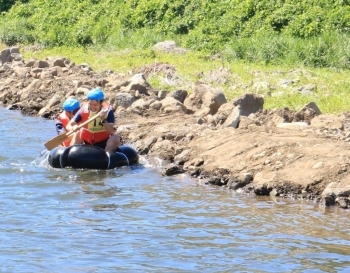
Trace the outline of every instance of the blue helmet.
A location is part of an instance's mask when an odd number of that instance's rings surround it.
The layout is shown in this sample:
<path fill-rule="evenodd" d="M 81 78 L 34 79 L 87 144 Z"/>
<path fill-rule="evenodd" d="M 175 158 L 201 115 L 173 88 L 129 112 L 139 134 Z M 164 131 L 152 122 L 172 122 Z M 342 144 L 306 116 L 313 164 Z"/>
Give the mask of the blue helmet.
<path fill-rule="evenodd" d="M 80 108 L 80 104 L 78 100 L 73 98 L 68 98 L 68 99 L 64 101 L 63 105 L 63 109 L 70 112 L 76 110 Z"/>
<path fill-rule="evenodd" d="M 98 88 L 95 88 L 91 90 L 87 93 L 87 96 L 88 100 L 93 100 L 100 101 L 104 99 L 104 94 L 101 88 L 100 87 L 96 87 Z"/>

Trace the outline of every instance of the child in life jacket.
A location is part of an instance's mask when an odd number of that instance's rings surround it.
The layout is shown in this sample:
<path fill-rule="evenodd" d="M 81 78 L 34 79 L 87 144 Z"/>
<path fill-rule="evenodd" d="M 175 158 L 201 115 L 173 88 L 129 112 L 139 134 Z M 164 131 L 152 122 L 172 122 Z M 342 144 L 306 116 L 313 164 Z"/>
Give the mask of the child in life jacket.
<path fill-rule="evenodd" d="M 87 120 L 96 115 L 100 115 L 96 119 L 85 126 L 75 133 L 70 144 L 72 145 L 79 144 L 93 145 L 101 148 L 110 153 L 115 152 L 120 145 L 120 137 L 117 135 L 113 126 L 115 121 L 114 112 L 112 108 L 108 103 L 104 102 L 104 93 L 101 88 L 97 87 L 89 91 L 87 95 L 88 103 L 78 111 L 69 123 L 73 130 L 78 124 Z"/>
<path fill-rule="evenodd" d="M 63 112 L 59 114 L 57 118 L 55 123 L 57 134 L 61 134 L 67 132 L 71 130 L 71 126 L 69 124 L 70 121 L 73 116 L 78 112 L 80 108 L 80 104 L 78 100 L 74 98 L 69 98 L 63 102 Z M 61 146 L 67 147 L 69 146 L 73 136 L 71 136 L 61 144 L 63 145 Z"/>

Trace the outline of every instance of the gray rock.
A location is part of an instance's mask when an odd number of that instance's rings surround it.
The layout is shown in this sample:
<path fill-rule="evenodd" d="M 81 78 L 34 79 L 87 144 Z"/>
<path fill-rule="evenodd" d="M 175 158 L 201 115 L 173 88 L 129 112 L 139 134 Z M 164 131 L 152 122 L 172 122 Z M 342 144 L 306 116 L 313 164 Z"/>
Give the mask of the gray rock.
<path fill-rule="evenodd" d="M 186 90 L 176 90 L 176 91 L 169 93 L 168 96 L 170 96 L 174 98 L 182 103 L 184 103 L 185 98 L 187 97 L 188 93 Z"/>
<path fill-rule="evenodd" d="M 126 108 L 130 107 L 135 101 L 136 100 L 135 97 L 128 93 L 118 93 L 114 99 L 113 103 L 113 107 L 116 109 L 119 107 Z"/>

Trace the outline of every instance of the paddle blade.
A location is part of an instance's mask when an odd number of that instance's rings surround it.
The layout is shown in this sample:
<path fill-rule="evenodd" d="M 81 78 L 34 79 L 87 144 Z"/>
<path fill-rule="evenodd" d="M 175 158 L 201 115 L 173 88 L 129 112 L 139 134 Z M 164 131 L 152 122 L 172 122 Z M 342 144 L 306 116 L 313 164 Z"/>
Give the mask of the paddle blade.
<path fill-rule="evenodd" d="M 44 144 L 44 145 L 48 151 L 50 151 L 61 144 L 64 140 L 65 141 L 68 137 L 67 133 L 63 133 L 53 138 L 45 143 Z"/>

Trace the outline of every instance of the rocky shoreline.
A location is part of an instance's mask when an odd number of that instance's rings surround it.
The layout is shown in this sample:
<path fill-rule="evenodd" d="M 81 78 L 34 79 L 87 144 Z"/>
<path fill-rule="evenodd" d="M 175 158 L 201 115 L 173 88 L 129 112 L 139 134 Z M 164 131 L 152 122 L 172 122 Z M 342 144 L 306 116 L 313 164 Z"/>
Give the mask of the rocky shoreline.
<path fill-rule="evenodd" d="M 44 60 L 24 60 L 18 47 L 3 49 L 0 55 L 0 102 L 9 109 L 20 110 L 23 114 L 53 119 L 61 110 L 62 103 L 68 96 L 74 96 L 83 102 L 89 89 L 98 86 L 102 87 L 110 104 L 114 107 L 116 115 L 116 128 L 125 143 L 129 143 L 145 156 L 161 158 L 166 163 L 162 170 L 163 175 L 169 176 L 184 173 L 208 183 L 240 192 L 314 200 L 325 206 L 337 205 L 342 208 L 350 208 L 350 180 L 349 165 L 350 118 L 347 112 L 339 115 L 322 114 L 316 103 L 310 102 L 298 111 L 292 111 L 286 108 L 270 110 L 264 109 L 264 98 L 254 93 L 248 93 L 232 100 L 228 101 L 220 89 L 203 82 L 193 83 L 191 95 L 187 89 L 173 92 L 154 89 L 147 81 L 148 74 L 155 71 L 161 77 L 168 77 L 175 68 L 167 64 L 157 63 L 139 70 L 130 75 L 121 75 L 108 70 L 97 74 L 88 64 L 77 64 L 64 57 L 48 57 Z M 280 79 L 283 84 L 293 84 L 292 79 Z M 54 128 L 47 128 L 54 136 Z M 304 91 L 311 86 L 304 86 Z"/>

